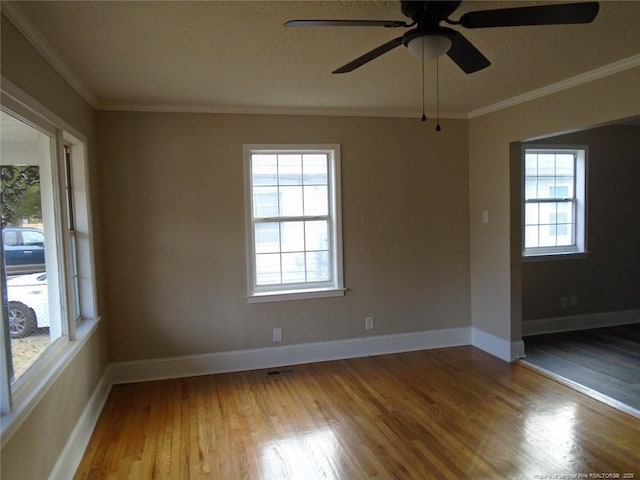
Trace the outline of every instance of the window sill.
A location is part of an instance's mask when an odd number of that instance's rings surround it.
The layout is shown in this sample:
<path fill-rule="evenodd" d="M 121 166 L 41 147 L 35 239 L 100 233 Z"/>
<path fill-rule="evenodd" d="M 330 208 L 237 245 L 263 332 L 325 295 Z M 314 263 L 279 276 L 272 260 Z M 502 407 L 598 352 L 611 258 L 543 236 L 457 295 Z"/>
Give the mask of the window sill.
<path fill-rule="evenodd" d="M 296 290 L 272 292 L 265 292 L 250 294 L 247 297 L 247 303 L 261 303 L 308 299 L 344 296 L 346 289 L 344 288 L 324 288 L 322 289 Z"/>
<path fill-rule="evenodd" d="M 535 262 L 554 261 L 571 260 L 584 259 L 588 258 L 590 252 L 574 252 L 572 253 L 543 254 L 523 256 L 521 261 L 524 263 Z"/>
<path fill-rule="evenodd" d="M 54 342 L 52 351 L 47 352 L 30 367 L 24 374 L 24 378 L 18 379 L 17 384 L 12 386 L 13 392 L 12 410 L 2 416 L 0 429 L 1 447 L 5 445 L 32 411 L 60 375 L 80 351 L 96 329 L 100 319 L 85 319 L 78 326 L 76 333 L 76 339 L 72 341 L 57 339 L 64 341 Z"/>

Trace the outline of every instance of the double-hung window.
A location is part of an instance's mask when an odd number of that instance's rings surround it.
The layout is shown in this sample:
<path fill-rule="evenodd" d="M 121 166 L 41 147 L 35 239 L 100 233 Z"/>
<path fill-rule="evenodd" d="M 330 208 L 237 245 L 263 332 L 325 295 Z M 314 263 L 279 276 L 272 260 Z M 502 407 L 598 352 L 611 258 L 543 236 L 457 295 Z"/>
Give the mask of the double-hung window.
<path fill-rule="evenodd" d="M 524 149 L 523 254 L 526 257 L 575 254 L 584 253 L 586 249 L 585 217 L 586 203 L 586 178 L 585 174 L 586 148 L 543 148 L 537 147 Z"/>
<path fill-rule="evenodd" d="M 340 189 L 340 145 L 244 145 L 245 167 L 248 268 L 248 298 L 250 302 L 293 299 L 343 295 L 341 238 Z"/>
<path fill-rule="evenodd" d="M 0 412 L 2 416 L 1 434 L 9 437 L 32 404 L 46 389 L 65 363 L 78 352 L 81 343 L 96 326 L 96 304 L 85 139 L 61 119 L 10 84 L 3 83 L 0 114 L 0 206 L 3 240 L 0 250 L 0 392 Z"/>

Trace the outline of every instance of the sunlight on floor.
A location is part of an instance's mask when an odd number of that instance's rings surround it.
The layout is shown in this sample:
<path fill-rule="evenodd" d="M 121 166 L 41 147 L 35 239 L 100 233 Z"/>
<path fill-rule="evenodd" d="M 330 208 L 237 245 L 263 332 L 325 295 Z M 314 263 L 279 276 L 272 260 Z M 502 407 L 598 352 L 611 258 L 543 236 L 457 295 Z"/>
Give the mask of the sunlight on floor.
<path fill-rule="evenodd" d="M 574 471 L 576 465 L 584 465 L 583 452 L 575 440 L 575 426 L 579 421 L 576 414 L 576 403 L 567 403 L 554 408 L 535 411 L 527 417 L 524 426 L 525 432 L 523 447 L 533 457 L 544 458 L 553 469 L 556 474 L 560 465 L 566 473 Z M 538 475 L 550 472 L 533 472 Z"/>
<path fill-rule="evenodd" d="M 261 458 L 261 463 L 263 478 L 276 479 L 285 479 L 298 478 L 308 480 L 322 479 L 327 480 L 338 480 L 340 477 L 338 469 L 338 461 L 339 443 L 333 431 L 328 427 L 317 431 L 307 432 L 292 437 L 270 442 L 264 447 Z"/>

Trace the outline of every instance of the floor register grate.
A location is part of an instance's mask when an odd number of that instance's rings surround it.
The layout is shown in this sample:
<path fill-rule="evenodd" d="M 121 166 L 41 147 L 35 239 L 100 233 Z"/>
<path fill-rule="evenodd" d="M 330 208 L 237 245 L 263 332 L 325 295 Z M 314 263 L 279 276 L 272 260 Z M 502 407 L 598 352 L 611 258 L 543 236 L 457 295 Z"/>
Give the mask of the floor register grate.
<path fill-rule="evenodd" d="M 275 377 L 287 375 L 292 375 L 295 373 L 293 368 L 289 367 L 283 367 L 285 368 L 281 368 L 272 370 L 268 370 L 266 373 L 266 377 Z"/>

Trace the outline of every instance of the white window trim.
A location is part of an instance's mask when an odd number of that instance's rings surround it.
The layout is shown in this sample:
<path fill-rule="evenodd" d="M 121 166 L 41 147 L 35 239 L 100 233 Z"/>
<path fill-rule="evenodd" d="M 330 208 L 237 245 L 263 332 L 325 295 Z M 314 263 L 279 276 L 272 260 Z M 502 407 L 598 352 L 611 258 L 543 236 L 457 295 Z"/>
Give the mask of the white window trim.
<path fill-rule="evenodd" d="M 340 144 L 244 144 L 243 150 L 245 189 L 246 263 L 247 267 L 247 303 L 275 302 L 280 301 L 343 296 L 345 291 L 343 277 L 341 195 L 341 172 Z M 251 177 L 251 154 L 258 153 L 289 152 L 325 153 L 330 156 L 329 169 L 329 202 L 330 216 L 333 220 L 329 239 L 333 253 L 331 260 L 332 266 L 333 280 L 321 286 L 295 285 L 259 287 L 255 285 L 255 262 L 252 202 Z"/>
<path fill-rule="evenodd" d="M 529 262 L 553 260 L 581 259 L 587 257 L 589 253 L 587 247 L 587 197 L 588 161 L 588 145 L 557 145 L 535 144 L 523 144 L 521 159 L 522 170 L 521 181 L 521 206 L 522 258 L 523 262 Z M 575 227 L 576 243 L 571 246 L 525 248 L 525 209 L 526 205 L 525 196 L 525 183 L 526 179 L 525 166 L 525 156 L 528 151 L 540 152 L 545 151 L 572 153 L 576 154 L 576 159 L 574 180 L 575 184 L 574 198 L 576 199 L 575 210 L 576 222 Z"/>
<path fill-rule="evenodd" d="M 2 416 L 0 431 L 1 447 L 5 445 L 59 376 L 80 351 L 96 329 L 99 322 L 96 292 L 93 235 L 90 198 L 90 186 L 87 164 L 87 140 L 81 133 L 8 80 L 1 76 L 1 101 L 2 109 L 51 136 L 55 139 L 55 155 L 59 154 L 61 140 L 71 146 L 74 157 L 74 194 L 76 201 L 76 229 L 80 234 L 78 240 L 78 270 L 82 280 L 79 290 L 81 301 L 80 311 L 82 322 L 78 324 L 65 315 L 64 337 L 59 338 L 11 385 L 9 380 L 8 367 L 4 358 L 0 370 L 0 412 Z M 5 338 L 3 314 L 0 309 L 0 340 Z M 65 266 L 61 266 L 61 284 L 67 285 Z M 61 163 L 54 161 L 54 169 Z M 55 191 L 58 200 L 61 192 Z"/>

